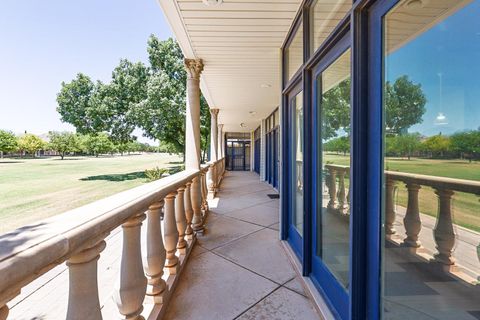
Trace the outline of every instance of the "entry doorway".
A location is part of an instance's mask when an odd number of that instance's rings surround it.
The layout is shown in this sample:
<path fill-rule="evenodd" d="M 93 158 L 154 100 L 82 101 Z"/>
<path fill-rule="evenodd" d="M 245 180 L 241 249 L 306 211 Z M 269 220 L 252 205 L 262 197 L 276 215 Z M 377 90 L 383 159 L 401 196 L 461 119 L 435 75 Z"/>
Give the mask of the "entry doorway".
<path fill-rule="evenodd" d="M 226 169 L 232 171 L 250 171 L 250 167 L 251 165 L 250 160 L 251 146 L 250 133 L 227 133 L 226 142 L 227 157 L 226 158 Z"/>

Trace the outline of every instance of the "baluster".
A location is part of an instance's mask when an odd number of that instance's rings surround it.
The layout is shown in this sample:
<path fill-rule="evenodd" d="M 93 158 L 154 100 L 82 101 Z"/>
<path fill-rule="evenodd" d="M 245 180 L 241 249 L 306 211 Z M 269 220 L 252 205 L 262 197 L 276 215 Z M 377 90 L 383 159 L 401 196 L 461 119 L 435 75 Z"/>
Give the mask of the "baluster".
<path fill-rule="evenodd" d="M 201 205 L 202 215 L 205 217 L 208 212 L 208 206 L 207 197 L 208 191 L 206 182 L 207 180 L 206 175 L 207 177 L 207 173 L 204 171 L 202 171 L 201 174 Z"/>
<path fill-rule="evenodd" d="M 191 200 L 191 182 L 187 182 L 186 185 L 184 196 L 184 202 L 185 210 L 186 222 L 187 224 L 185 234 L 187 240 L 192 240 L 194 235 L 192 227 L 193 212 Z"/>
<path fill-rule="evenodd" d="M 338 210 L 343 213 L 346 207 L 346 201 L 345 182 L 345 170 L 341 169 L 338 172 L 339 183 L 338 184 Z"/>
<path fill-rule="evenodd" d="M 179 258 L 175 255 L 179 236 L 175 217 L 175 198 L 177 191 L 169 193 L 165 198 L 164 229 L 164 237 L 166 253 L 166 260 L 165 267 L 169 272 L 170 275 L 175 275 L 177 271 L 178 263 Z"/>
<path fill-rule="evenodd" d="M 97 319 L 101 320 L 102 318 L 98 292 L 97 269 L 97 263 L 101 252 L 106 248 L 106 244 L 102 236 L 102 240 L 74 255 L 68 259 L 66 263 L 69 269 L 69 289 L 68 306 L 66 319 L 71 320 L 90 319 L 94 320 Z"/>
<path fill-rule="evenodd" d="M 336 188 L 336 172 L 335 168 L 331 167 L 328 167 L 329 175 L 328 179 L 327 180 L 329 196 L 330 198 L 327 207 L 329 209 L 333 209 L 335 208 L 337 203 L 336 198 L 336 193 L 337 195 Z"/>
<path fill-rule="evenodd" d="M 407 183 L 406 186 L 408 190 L 408 202 L 407 207 L 406 214 L 403 220 L 406 233 L 407 237 L 403 240 L 403 246 L 407 247 L 416 248 L 420 247 L 420 241 L 418 240 L 418 236 L 421 229 L 421 222 L 419 213 L 418 194 L 421 187 L 420 185 L 412 183 Z"/>
<path fill-rule="evenodd" d="M 207 176 L 208 195 L 208 199 L 210 199 L 210 200 L 215 198 L 216 187 L 215 184 L 214 166 L 212 163 L 208 169 Z"/>
<path fill-rule="evenodd" d="M 114 297 L 122 319 L 135 320 L 143 320 L 141 313 L 143 310 L 143 303 L 146 293 L 147 279 L 145 276 L 142 263 L 140 235 L 142 222 L 146 216 L 143 212 L 125 221 L 122 225 L 123 233 L 123 244 L 119 279 L 117 282 Z"/>
<path fill-rule="evenodd" d="M 451 206 L 451 200 L 454 193 L 452 190 L 436 189 L 435 193 L 437 194 L 439 203 L 439 211 L 437 216 L 437 220 L 435 228 L 433 232 L 436 245 L 437 252 L 434 256 L 434 260 L 444 265 L 450 266 L 454 264 L 455 262 L 452 254 L 455 243 L 455 236 L 453 226 Z"/>
<path fill-rule="evenodd" d="M 175 213 L 178 236 L 177 249 L 181 255 L 186 255 L 187 243 L 185 239 L 185 233 L 187 225 L 186 221 L 184 201 L 184 193 L 186 188 L 183 186 L 177 189 L 177 193 L 178 192 L 177 196 L 175 200 Z"/>
<path fill-rule="evenodd" d="M 163 303 L 163 295 L 166 288 L 166 284 L 162 277 L 164 273 L 164 267 L 166 259 L 166 252 L 163 241 L 161 223 L 162 209 L 164 205 L 164 200 L 152 204 L 148 209 L 147 214 L 148 219 L 147 222 L 147 240 L 146 247 L 147 254 L 144 265 L 145 265 L 145 272 L 147 276 L 148 282 L 147 290 L 146 294 L 153 297 L 154 303 Z"/>
<path fill-rule="evenodd" d="M 198 174 L 193 180 L 190 191 L 191 195 L 191 200 L 193 212 L 192 227 L 195 232 L 199 233 L 203 233 L 204 229 L 203 223 L 203 219 L 201 209 L 201 190 L 200 179 L 202 178 Z"/>
<path fill-rule="evenodd" d="M 9 309 L 7 305 L 6 304 L 4 305 L 0 308 L 0 320 L 6 320 L 8 316 L 9 312 Z"/>
<path fill-rule="evenodd" d="M 4 294 L 2 300 L 0 300 L 0 320 L 6 320 L 9 314 L 9 308 L 7 304 L 8 301 L 10 301 L 20 294 L 20 290 L 16 291 L 14 291 L 14 292 L 6 296 Z"/>
<path fill-rule="evenodd" d="M 385 216 L 385 234 L 387 239 L 391 239 L 391 236 L 396 233 L 394 226 L 395 219 L 396 215 L 394 201 L 395 181 L 386 177 L 385 187 L 386 189 L 386 193 Z"/>

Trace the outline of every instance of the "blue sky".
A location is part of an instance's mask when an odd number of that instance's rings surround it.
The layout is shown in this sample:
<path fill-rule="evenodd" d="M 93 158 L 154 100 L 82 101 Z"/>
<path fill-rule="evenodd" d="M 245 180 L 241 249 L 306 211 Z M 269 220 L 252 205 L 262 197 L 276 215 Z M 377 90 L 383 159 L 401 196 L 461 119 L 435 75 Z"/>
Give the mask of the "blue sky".
<path fill-rule="evenodd" d="M 387 72 L 387 79 L 391 81 L 404 74 L 408 75 L 411 80 L 421 84 L 428 101 L 426 106 L 427 110 L 423 118 L 423 123 L 410 128 L 409 132 L 419 132 L 425 135 L 431 135 L 440 133 L 450 134 L 456 131 L 476 129 L 480 128 L 480 1 L 476 0 L 461 10 L 446 19 L 405 46 L 388 56 L 386 60 Z M 447 117 L 448 125 L 435 125 L 435 119 L 440 111 Z M 442 102 L 440 108 L 440 78 L 439 73 L 441 73 L 442 83 Z"/>
<path fill-rule="evenodd" d="M 0 128 L 18 132 L 27 131 L 38 134 L 52 130 L 74 130 L 69 124 L 62 124 L 56 111 L 56 96 L 62 81 L 71 81 L 79 71 L 88 75 L 93 79 L 109 81 L 112 69 L 118 64 L 120 58 L 147 62 L 146 42 L 151 33 L 162 39 L 173 35 L 156 0 L 84 0 L 80 1 L 62 0 L 1 0 L 0 5 Z"/>

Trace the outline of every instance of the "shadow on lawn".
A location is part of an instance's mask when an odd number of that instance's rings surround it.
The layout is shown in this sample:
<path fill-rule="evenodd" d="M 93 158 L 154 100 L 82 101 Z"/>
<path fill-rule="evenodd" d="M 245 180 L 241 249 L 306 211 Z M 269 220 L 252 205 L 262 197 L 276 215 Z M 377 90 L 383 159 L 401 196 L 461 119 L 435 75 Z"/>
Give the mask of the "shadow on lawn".
<path fill-rule="evenodd" d="M 146 177 L 144 172 L 142 171 L 138 171 L 140 172 L 135 172 L 120 174 L 111 174 L 103 175 L 91 176 L 84 178 L 79 179 L 82 181 L 93 181 L 100 180 L 116 182 L 117 182 L 140 179 L 145 179 Z"/>

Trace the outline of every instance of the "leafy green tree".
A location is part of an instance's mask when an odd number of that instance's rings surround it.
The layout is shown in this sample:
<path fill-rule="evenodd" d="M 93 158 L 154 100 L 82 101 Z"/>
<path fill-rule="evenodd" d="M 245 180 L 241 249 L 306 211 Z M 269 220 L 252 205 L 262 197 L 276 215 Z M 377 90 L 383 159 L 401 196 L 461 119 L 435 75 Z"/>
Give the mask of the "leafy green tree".
<path fill-rule="evenodd" d="M 394 138 L 392 148 L 399 154 L 405 156 L 410 160 L 414 152 L 419 150 L 421 145 L 420 134 L 418 133 L 409 133 L 407 134 L 399 135 Z"/>
<path fill-rule="evenodd" d="M 449 151 L 450 147 L 450 138 L 446 136 L 440 134 L 438 135 L 432 136 L 428 138 L 424 141 L 422 143 L 422 148 L 426 151 L 430 153 L 435 156 L 439 156 L 443 157 L 445 153 Z"/>
<path fill-rule="evenodd" d="M 334 138 L 324 143 L 323 147 L 325 151 L 340 153 L 343 153 L 345 156 L 350 150 L 350 139 L 347 135 L 342 137 Z"/>
<path fill-rule="evenodd" d="M 338 130 L 343 129 L 348 132 L 350 125 L 350 78 L 348 78 L 323 94 L 321 107 L 322 113 L 322 139 L 326 140 L 337 136 Z"/>
<path fill-rule="evenodd" d="M 60 91 L 57 95 L 57 111 L 60 115 L 62 121 L 72 124 L 76 129 L 78 133 L 85 134 L 90 134 L 102 131 L 106 129 L 105 120 L 96 108 L 92 101 L 92 97 L 98 94 L 100 84 L 95 85 L 89 77 L 81 73 L 80 73 L 69 83 L 62 82 Z"/>
<path fill-rule="evenodd" d="M 386 83 L 385 88 L 385 102 L 386 106 L 385 119 L 387 131 L 388 133 L 399 134 L 406 133 L 408 128 L 415 124 L 421 123 L 423 115 L 426 112 L 425 105 L 427 101 L 420 84 L 415 84 L 407 78 L 409 76 L 403 75 L 395 80 L 393 85 L 389 82 Z"/>
<path fill-rule="evenodd" d="M 83 148 L 87 153 L 95 155 L 97 158 L 101 154 L 109 153 L 114 151 L 114 145 L 110 139 L 107 133 L 102 132 L 96 135 L 89 135 L 85 136 L 82 140 Z"/>
<path fill-rule="evenodd" d="M 49 141 L 49 147 L 59 153 L 62 161 L 67 153 L 78 151 L 79 147 L 79 143 L 77 135 L 75 133 L 67 132 L 61 132 L 51 131 L 49 134 L 50 143 Z"/>
<path fill-rule="evenodd" d="M 148 82 L 147 91 L 147 98 L 136 106 L 135 113 L 137 121 L 137 125 L 143 129 L 146 137 L 159 140 L 164 149 L 174 153 L 183 153 L 185 146 L 185 123 L 186 101 L 186 84 L 187 76 L 183 61 L 184 58 L 180 48 L 175 40 L 171 38 L 162 41 L 152 35 L 149 39 L 148 44 L 148 51 L 151 68 L 151 76 Z M 202 142 L 201 146 L 204 151 L 208 148 L 208 137 L 210 126 L 210 116 L 208 106 L 204 98 L 201 96 L 201 126 Z"/>
<path fill-rule="evenodd" d="M 12 152 L 18 149 L 18 146 L 17 137 L 11 132 L 3 130 L 0 130 L 0 157 L 3 158 L 4 153 L 8 152 Z"/>
<path fill-rule="evenodd" d="M 480 130 L 473 130 L 469 131 L 456 133 L 450 136 L 451 148 L 456 152 L 463 158 L 468 158 L 470 162 L 475 158 L 480 157 Z"/>
<path fill-rule="evenodd" d="M 42 139 L 35 135 L 31 134 L 26 134 L 22 136 L 21 136 L 18 140 L 19 149 L 28 153 L 33 157 L 31 158 L 35 157 L 37 151 L 38 151 L 42 149 L 46 146 L 45 140 L 44 142 Z"/>

